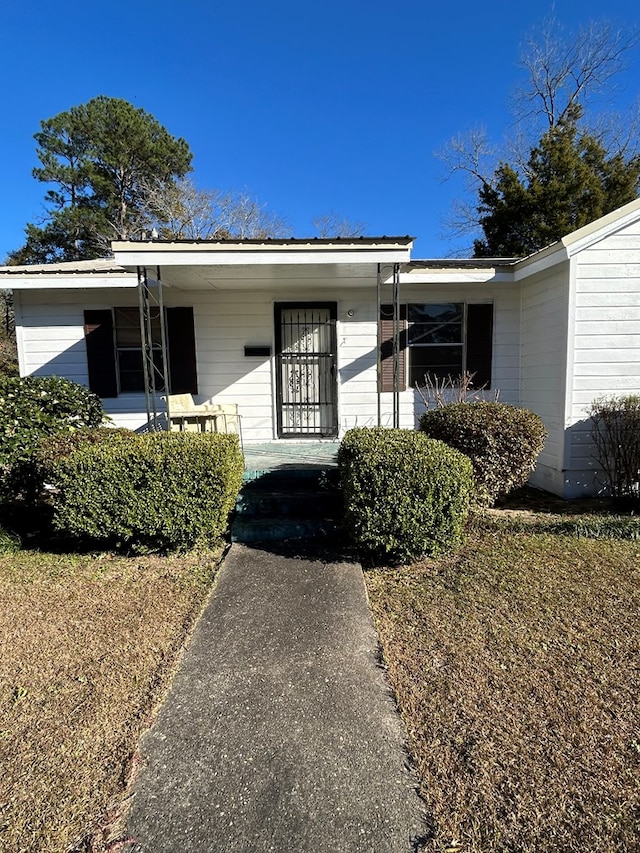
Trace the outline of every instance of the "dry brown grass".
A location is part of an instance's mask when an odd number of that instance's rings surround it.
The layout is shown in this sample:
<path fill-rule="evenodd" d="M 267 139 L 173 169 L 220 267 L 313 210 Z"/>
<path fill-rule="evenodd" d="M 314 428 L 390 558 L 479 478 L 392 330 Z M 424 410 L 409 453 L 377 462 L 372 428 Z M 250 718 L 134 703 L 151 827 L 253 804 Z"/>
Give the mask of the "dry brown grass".
<path fill-rule="evenodd" d="M 100 840 L 99 821 L 110 822 L 109 806 L 124 789 L 139 737 L 167 684 L 185 636 L 204 600 L 219 559 L 218 553 L 194 554 L 184 557 L 126 559 L 110 556 L 68 556 L 23 552 L 0 557 L 0 849 L 9 853 L 64 851 L 85 837 L 83 849 L 91 849 L 86 837 L 95 832 L 96 843 Z"/>
<path fill-rule="evenodd" d="M 390 676 L 408 731 L 430 820 L 428 849 L 461 853 L 558 853 L 606 853 L 640 850 L 640 542 L 590 539 L 551 533 L 539 533 L 507 518 L 486 518 L 457 556 L 394 570 L 368 571 L 367 584 Z"/>

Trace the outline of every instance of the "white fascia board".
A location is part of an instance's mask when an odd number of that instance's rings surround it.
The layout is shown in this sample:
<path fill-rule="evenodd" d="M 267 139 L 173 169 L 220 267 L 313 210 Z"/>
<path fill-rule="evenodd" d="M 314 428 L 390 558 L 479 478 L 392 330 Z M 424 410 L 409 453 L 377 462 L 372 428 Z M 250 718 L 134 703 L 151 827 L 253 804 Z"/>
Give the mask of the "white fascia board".
<path fill-rule="evenodd" d="M 471 270 L 462 268 L 460 269 L 424 269 L 400 274 L 400 283 L 405 285 L 418 284 L 432 284 L 436 285 L 445 284 L 457 285 L 462 284 L 487 284 L 500 283 L 509 284 L 514 282 L 514 272 L 497 272 L 493 269 L 485 269 Z M 384 283 L 392 283 L 390 279 Z"/>
<path fill-rule="evenodd" d="M 640 198 L 582 228 L 563 238 L 562 242 L 566 246 L 570 256 L 574 255 L 611 235 L 640 220 Z"/>
<path fill-rule="evenodd" d="M 546 247 L 517 263 L 516 268 L 516 281 L 564 261 L 633 223 L 640 220 L 640 198 L 639 198 L 567 235 L 560 240 Z"/>
<path fill-rule="evenodd" d="M 143 249 L 128 247 L 124 244 L 114 243 L 113 250 L 117 263 L 127 268 L 182 265 L 208 266 L 259 265 L 352 264 L 403 263 L 410 260 L 410 246 L 394 244 L 388 246 L 335 248 L 325 247 L 312 249 L 270 248 L 247 246 L 235 246 L 231 248 L 189 247 L 181 248 L 174 245 L 151 246 Z"/>
<path fill-rule="evenodd" d="M 0 286 L 12 290 L 56 290 L 60 289 L 69 290 L 84 290 L 114 288 L 135 288 L 137 284 L 137 277 L 132 275 L 104 276 L 88 276 L 49 274 L 45 273 L 33 276 L 23 275 L 12 275 L 0 276 Z"/>
<path fill-rule="evenodd" d="M 566 236 L 562 241 L 572 255 L 584 249 L 636 221 L 640 220 L 640 197 L 590 223 Z"/>
<path fill-rule="evenodd" d="M 568 259 L 570 255 L 565 245 L 561 241 L 532 255 L 517 263 L 514 270 L 514 281 L 520 281 L 530 276 L 548 269 Z"/>

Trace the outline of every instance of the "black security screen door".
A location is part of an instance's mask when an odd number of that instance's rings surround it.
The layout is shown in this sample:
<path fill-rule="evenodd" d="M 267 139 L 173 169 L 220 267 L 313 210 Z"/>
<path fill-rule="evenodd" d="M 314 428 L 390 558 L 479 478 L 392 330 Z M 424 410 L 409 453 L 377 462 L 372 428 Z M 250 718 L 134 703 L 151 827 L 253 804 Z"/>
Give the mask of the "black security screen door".
<path fill-rule="evenodd" d="M 335 437 L 338 431 L 337 414 L 336 339 L 336 303 L 279 303 L 275 308 L 276 343 L 277 349 L 277 393 L 278 437 Z"/>

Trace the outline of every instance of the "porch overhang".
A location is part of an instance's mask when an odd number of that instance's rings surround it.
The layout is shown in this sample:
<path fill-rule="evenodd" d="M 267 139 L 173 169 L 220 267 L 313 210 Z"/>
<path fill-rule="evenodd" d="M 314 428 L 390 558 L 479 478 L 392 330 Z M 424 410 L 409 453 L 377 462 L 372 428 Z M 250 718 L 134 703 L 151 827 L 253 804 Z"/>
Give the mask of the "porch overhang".
<path fill-rule="evenodd" d="M 48 264 L 0 267 L 0 286 L 12 290 L 41 290 L 76 289 L 80 290 L 114 288 L 135 288 L 138 284 L 137 275 L 123 268 L 111 259 L 99 260 L 64 262 Z"/>
<path fill-rule="evenodd" d="M 324 286 L 329 282 L 348 281 L 351 286 L 371 286 L 380 265 L 392 265 L 409 261 L 413 238 L 409 237 L 312 239 L 217 241 L 139 241 L 117 242 L 113 244 L 114 259 L 120 266 L 132 271 L 142 267 L 152 270 L 159 268 L 165 285 L 182 289 L 236 290 L 269 287 L 276 283 L 283 288 L 290 286 L 298 288 Z"/>
<path fill-rule="evenodd" d="M 111 244 L 116 262 L 126 268 L 141 266 L 221 266 L 335 264 L 339 263 L 354 264 L 400 263 L 409 261 L 413 238 L 407 237 L 341 238 L 330 239 L 302 238 L 258 240 L 252 239 L 239 240 L 165 241 L 118 241 Z"/>

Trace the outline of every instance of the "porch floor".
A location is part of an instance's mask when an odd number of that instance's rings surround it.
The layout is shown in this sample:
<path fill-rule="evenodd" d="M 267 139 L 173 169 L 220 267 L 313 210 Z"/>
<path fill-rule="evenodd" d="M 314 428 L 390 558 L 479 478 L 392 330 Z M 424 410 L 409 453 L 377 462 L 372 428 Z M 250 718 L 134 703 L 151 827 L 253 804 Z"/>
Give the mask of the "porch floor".
<path fill-rule="evenodd" d="M 298 442 L 288 441 L 269 442 L 244 445 L 245 471 L 245 479 L 253 479 L 265 473 L 276 471 L 308 470 L 313 471 L 332 469 L 337 467 L 338 441 Z"/>

